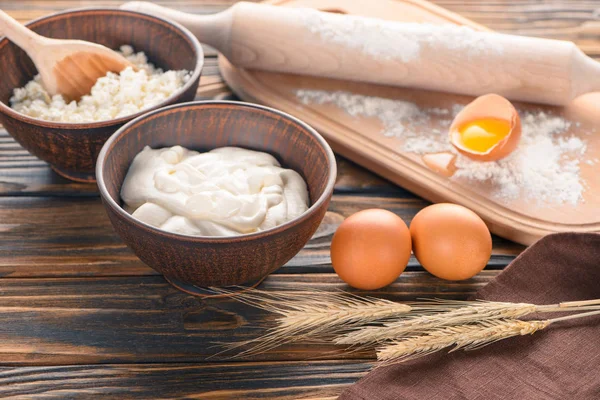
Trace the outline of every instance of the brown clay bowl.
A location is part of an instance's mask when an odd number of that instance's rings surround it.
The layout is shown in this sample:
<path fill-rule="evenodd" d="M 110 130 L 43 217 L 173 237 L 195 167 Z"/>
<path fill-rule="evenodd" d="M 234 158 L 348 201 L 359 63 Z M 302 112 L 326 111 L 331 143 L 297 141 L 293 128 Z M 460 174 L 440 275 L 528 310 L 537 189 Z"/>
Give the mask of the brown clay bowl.
<path fill-rule="evenodd" d="M 100 194 L 114 228 L 123 240 L 143 262 L 172 280 L 199 286 L 226 286 L 242 284 L 261 279 L 284 264 L 300 251 L 317 229 L 325 214 L 331 197 L 336 176 L 336 162 L 331 148 L 316 131 L 301 121 L 285 113 L 266 107 L 245 103 L 221 101 L 206 101 L 175 105 L 148 113 L 123 126 L 106 142 L 98 158 L 96 173 Z M 155 148 L 179 145 L 196 150 L 203 151 L 225 146 L 236 146 L 270 153 L 276 157 L 283 166 L 294 169 L 302 175 L 307 182 L 311 203 L 310 209 L 297 218 L 274 228 L 256 233 L 231 237 L 203 237 L 175 234 L 160 230 L 135 219 L 121 207 L 120 189 L 132 160 L 146 145 Z"/>
<path fill-rule="evenodd" d="M 89 123 L 61 123 L 45 121 L 26 116 L 11 109 L 9 101 L 14 88 L 22 87 L 38 73 L 27 54 L 6 38 L 0 41 L 0 63 L 2 70 L 0 81 L 0 120 L 10 135 L 32 154 L 49 163 L 56 172 L 70 179 L 80 181 L 94 181 L 94 164 L 103 144 L 120 126 L 146 112 L 171 104 L 193 100 L 196 93 L 203 64 L 203 53 L 200 43 L 187 29 L 176 23 L 142 13 L 124 10 L 95 8 L 62 12 L 38 19 L 27 24 L 29 28 L 42 35 L 62 39 L 81 39 L 102 44 L 114 50 L 124 44 L 131 44 L 136 51 L 144 51 L 151 62 L 165 70 L 176 69 L 185 69 L 193 72 L 192 78 L 178 91 L 162 103 L 138 113 L 118 119 Z"/>

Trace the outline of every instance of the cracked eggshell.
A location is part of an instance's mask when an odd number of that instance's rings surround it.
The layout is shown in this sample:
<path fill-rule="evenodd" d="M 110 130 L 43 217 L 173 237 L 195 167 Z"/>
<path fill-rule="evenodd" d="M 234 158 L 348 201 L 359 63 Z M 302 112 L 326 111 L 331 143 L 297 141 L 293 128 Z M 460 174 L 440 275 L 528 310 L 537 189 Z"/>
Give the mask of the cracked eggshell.
<path fill-rule="evenodd" d="M 509 155 L 517 147 L 521 134 L 521 122 L 517 111 L 510 101 L 499 95 L 495 94 L 488 94 L 477 98 L 466 106 L 457 114 L 452 123 L 449 130 L 450 143 L 462 154 L 474 160 L 481 161 L 497 161 Z M 498 119 L 510 122 L 510 130 L 507 136 L 485 152 L 479 152 L 463 147 L 459 130 L 459 128 L 465 124 L 482 119 Z"/>
<path fill-rule="evenodd" d="M 457 169 L 455 164 L 456 160 L 456 155 L 452 153 L 448 152 L 441 152 L 437 153 L 433 153 L 422 155 L 422 160 L 426 166 L 428 166 L 430 169 L 439 174 L 446 177 L 451 177 L 455 173 Z"/>

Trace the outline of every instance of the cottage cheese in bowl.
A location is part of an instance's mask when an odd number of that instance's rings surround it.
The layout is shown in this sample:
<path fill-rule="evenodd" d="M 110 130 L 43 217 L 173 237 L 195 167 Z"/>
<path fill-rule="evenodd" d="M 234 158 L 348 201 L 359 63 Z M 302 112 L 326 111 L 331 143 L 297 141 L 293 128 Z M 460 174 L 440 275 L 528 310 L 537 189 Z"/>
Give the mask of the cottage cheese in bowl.
<path fill-rule="evenodd" d="M 156 149 L 145 147 L 134 159 L 129 169 L 121 190 L 121 196 L 126 210 L 139 220 L 162 230 L 182 234 L 200 236 L 233 236 L 258 232 L 278 226 L 299 216 L 308 209 L 309 201 L 307 186 L 300 174 L 290 169 L 282 168 L 276 159 L 269 154 L 235 147 L 225 147 L 202 153 L 186 149 L 179 145 L 170 148 Z"/>
<path fill-rule="evenodd" d="M 16 111 L 31 117 L 54 122 L 81 123 L 104 121 L 124 117 L 154 106 L 162 102 L 183 86 L 191 78 L 191 72 L 184 70 L 175 71 L 171 70 L 166 72 L 150 63 L 143 52 L 135 53 L 132 47 L 127 45 L 120 48 L 120 52 L 136 67 L 137 71 L 129 67 L 117 74 L 110 72 L 104 77 L 100 78 L 92 88 L 90 94 L 84 96 L 78 101 L 67 102 L 61 94 L 50 96 L 43 86 L 40 76 L 36 75 L 33 80 L 27 83 L 24 87 L 15 89 L 10 100 L 11 106 Z"/>

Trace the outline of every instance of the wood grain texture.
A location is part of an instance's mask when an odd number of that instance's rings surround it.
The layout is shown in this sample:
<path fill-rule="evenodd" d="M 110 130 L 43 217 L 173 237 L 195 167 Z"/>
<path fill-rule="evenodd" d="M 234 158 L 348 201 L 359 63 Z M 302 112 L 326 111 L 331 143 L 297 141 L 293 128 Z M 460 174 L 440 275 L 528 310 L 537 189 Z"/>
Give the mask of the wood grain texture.
<path fill-rule="evenodd" d="M 248 325 L 264 322 L 266 315 L 224 300 L 199 300 L 178 292 L 137 259 L 118 238 L 110 226 L 93 185 L 70 183 L 57 175 L 0 130 L 0 319 L 0 397 L 24 398 L 130 398 L 283 399 L 335 397 L 345 386 L 357 380 L 370 365 L 366 355 L 344 360 L 334 354 L 325 354 L 330 361 L 316 359 L 325 353 L 324 347 L 308 345 L 290 346 L 264 356 L 262 360 L 227 360 L 205 359 L 216 337 L 236 340 L 260 333 Z M 270 276 L 264 286 L 268 291 L 275 288 L 335 290 L 345 288 L 332 272 L 328 257 L 331 234 L 340 219 L 364 208 L 383 206 L 409 220 L 426 202 L 339 157 L 336 189 L 324 224 L 314 239 L 276 275 Z M 599 27 L 594 13 L 600 6 L 595 0 L 435 0 L 438 4 L 499 31 L 573 40 L 589 54 L 600 56 Z M 524 247 L 494 237 L 494 256 L 486 271 L 471 281 L 446 284 L 423 272 L 414 260 L 398 282 L 376 295 L 405 300 L 426 297 L 464 298 L 497 276 L 497 269 L 507 264 Z M 0 7 L 23 22 L 56 11 L 84 5 L 119 6 L 121 0 L 0 0 Z M 214 50 L 209 53 L 197 98 L 231 97 L 219 74 Z M 159 4 L 197 13 L 217 12 L 232 4 L 233 0 L 159 0 Z"/>
<path fill-rule="evenodd" d="M 3 322 L 0 332 L 0 357 L 3 365 L 39 365 L 117 363 L 184 362 L 192 363 L 226 361 L 230 355 L 216 355 L 224 349 L 219 343 L 234 343 L 256 337 L 264 332 L 275 316 L 228 298 L 204 299 L 190 296 L 173 288 L 161 277 L 124 277 L 53 279 L 3 279 L 0 300 Z M 366 295 L 376 295 L 393 300 L 404 301 L 425 297 L 464 299 L 495 277 L 500 271 L 485 271 L 470 280 L 451 283 L 443 282 L 424 272 L 405 272 L 397 282 L 377 292 L 360 292 Z M 308 361 L 347 359 L 372 359 L 372 352 L 345 352 L 328 344 L 297 343 L 283 346 L 242 360 L 295 360 Z M 278 274 L 269 276 L 260 287 L 266 290 L 301 290 L 312 296 L 316 290 L 325 291 L 349 290 L 335 274 Z"/>
<path fill-rule="evenodd" d="M 95 197 L 82 198 L 36 197 L 1 197 L 0 205 L 0 276 L 7 278 L 32 277 L 141 276 L 158 274 L 138 260 L 119 238 L 112 228 L 99 199 Z M 388 209 L 400 216 L 408 223 L 416 213 L 428 203 L 414 197 L 408 198 L 348 195 L 335 195 L 322 225 L 308 245 L 282 268 L 283 273 L 332 272 L 329 255 L 329 247 L 332 235 L 342 219 L 362 209 L 380 207 Z M 494 236 L 493 241 L 493 255 L 487 268 L 504 268 L 524 247 Z M 422 270 L 414 257 L 409 264 L 408 270 Z"/>
<path fill-rule="evenodd" d="M 330 396 L 334 398 L 371 368 L 371 364 L 357 361 L 315 361 L 311 362 L 251 362 L 191 364 L 115 364 L 97 365 L 0 368 L 0 397 L 18 396 L 30 399 L 47 398 L 108 397 L 122 400 L 135 399 L 193 398 L 210 400 L 233 399 L 257 399 L 274 398 L 282 400 L 311 399 L 315 400 Z M 49 378 L 53 384 L 48 384 Z"/>

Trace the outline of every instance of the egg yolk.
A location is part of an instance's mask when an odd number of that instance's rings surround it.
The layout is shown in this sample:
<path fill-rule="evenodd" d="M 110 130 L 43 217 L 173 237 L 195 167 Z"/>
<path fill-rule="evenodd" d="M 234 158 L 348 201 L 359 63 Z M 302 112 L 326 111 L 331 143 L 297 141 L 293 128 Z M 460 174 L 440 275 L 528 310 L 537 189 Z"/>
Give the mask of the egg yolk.
<path fill-rule="evenodd" d="M 510 133 L 511 125 L 509 121 L 497 119 L 480 119 L 465 124 L 458 129 L 463 147 L 469 150 L 483 153 L 486 152 L 508 135 Z"/>

